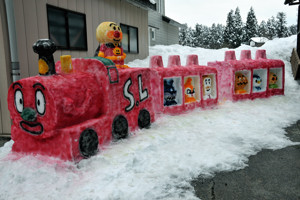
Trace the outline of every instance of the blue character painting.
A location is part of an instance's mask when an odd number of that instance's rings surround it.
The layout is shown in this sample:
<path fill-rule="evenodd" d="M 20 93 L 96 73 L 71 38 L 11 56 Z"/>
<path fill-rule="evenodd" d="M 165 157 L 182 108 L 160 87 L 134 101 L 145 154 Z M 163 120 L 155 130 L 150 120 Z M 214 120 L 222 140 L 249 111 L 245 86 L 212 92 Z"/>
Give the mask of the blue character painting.
<path fill-rule="evenodd" d="M 176 105 L 177 103 L 175 99 L 176 99 L 176 94 L 177 92 L 173 85 L 174 81 L 173 79 L 165 79 L 164 82 L 164 106 L 167 106 Z"/>
<path fill-rule="evenodd" d="M 258 92 L 262 90 L 262 85 L 261 87 L 262 83 L 262 80 L 260 76 L 256 74 L 254 74 L 253 77 L 253 90 L 254 92 Z"/>

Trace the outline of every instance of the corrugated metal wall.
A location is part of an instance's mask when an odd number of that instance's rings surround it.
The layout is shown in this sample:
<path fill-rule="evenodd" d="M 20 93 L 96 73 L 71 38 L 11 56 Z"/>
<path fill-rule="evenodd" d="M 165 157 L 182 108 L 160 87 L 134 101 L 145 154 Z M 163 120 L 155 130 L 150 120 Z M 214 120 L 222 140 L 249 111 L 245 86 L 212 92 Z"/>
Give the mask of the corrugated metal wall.
<path fill-rule="evenodd" d="M 153 11 L 149 11 L 149 16 L 148 14 L 149 22 L 149 26 L 151 27 L 155 27 L 156 29 L 156 37 L 155 41 L 154 41 L 150 39 L 151 46 L 159 44 L 164 45 L 179 44 L 179 28 L 162 20 L 162 15 L 157 12 Z"/>
<path fill-rule="evenodd" d="M 8 88 L 11 83 L 10 66 L 10 56 L 9 49 L 8 36 L 7 21 L 6 16 L 5 5 L 4 0 L 0 0 L 0 54 L 0 106 L 0 136 L 7 135 L 11 134 L 10 133 L 10 128 L 11 124 L 10 120 L 9 113 L 7 106 L 7 94 Z"/>
<path fill-rule="evenodd" d="M 27 1 L 13 0 L 16 24 L 18 51 L 20 66 L 20 73 L 22 78 L 38 74 L 38 70 L 37 63 L 38 55 L 33 52 L 32 45 L 37 39 L 48 38 L 48 28 L 47 21 L 46 4 L 48 4 L 59 7 L 87 14 L 86 15 L 87 37 L 88 47 L 88 51 L 72 51 L 60 50 L 55 53 L 54 56 L 55 61 L 59 61 L 59 56 L 69 54 L 73 57 L 80 57 L 93 56 L 98 44 L 95 35 L 96 28 L 102 21 L 113 21 L 118 24 L 123 23 L 131 26 L 138 27 L 139 39 L 139 54 L 128 54 L 125 63 L 138 58 L 141 59 L 148 56 L 148 11 L 142 9 L 130 4 L 123 0 L 25 0 Z"/>

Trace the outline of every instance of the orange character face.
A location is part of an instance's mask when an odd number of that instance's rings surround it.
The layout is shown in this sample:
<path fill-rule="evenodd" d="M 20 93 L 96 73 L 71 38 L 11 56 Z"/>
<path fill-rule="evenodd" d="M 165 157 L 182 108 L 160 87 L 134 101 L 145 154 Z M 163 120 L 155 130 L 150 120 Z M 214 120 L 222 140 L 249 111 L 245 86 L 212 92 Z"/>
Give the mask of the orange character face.
<path fill-rule="evenodd" d="M 114 55 L 119 56 L 117 55 L 121 55 L 122 51 L 121 52 L 121 48 L 117 47 L 116 46 L 113 50 Z"/>
<path fill-rule="evenodd" d="M 238 71 L 235 75 L 235 90 L 244 90 L 244 89 L 247 85 L 248 84 L 248 80 L 246 76 L 239 72 Z"/>
<path fill-rule="evenodd" d="M 184 83 L 185 95 L 185 102 L 188 103 L 194 102 L 196 101 L 195 96 L 195 89 L 193 85 L 192 84 L 192 78 L 188 77 L 190 78 L 187 78 L 185 85 Z"/>
<path fill-rule="evenodd" d="M 276 84 L 278 79 L 277 75 L 275 73 L 271 72 L 270 71 L 269 78 L 269 84 Z"/>
<path fill-rule="evenodd" d="M 113 22 L 103 22 L 97 27 L 96 32 L 96 37 L 100 44 L 101 43 L 111 43 L 118 44 L 122 41 L 122 37 L 123 37 L 121 28 L 115 23 Z"/>

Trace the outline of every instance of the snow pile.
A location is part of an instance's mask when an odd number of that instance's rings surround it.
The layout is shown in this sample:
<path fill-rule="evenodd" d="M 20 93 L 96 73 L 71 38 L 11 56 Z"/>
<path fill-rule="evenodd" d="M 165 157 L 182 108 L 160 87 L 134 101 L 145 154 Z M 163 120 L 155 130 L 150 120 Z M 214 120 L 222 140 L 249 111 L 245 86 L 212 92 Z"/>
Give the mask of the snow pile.
<path fill-rule="evenodd" d="M 13 156 L 9 154 L 13 141 L 0 148 L 0 199 L 79 199 L 126 199 L 137 200 L 150 199 L 196 199 L 189 181 L 199 175 L 206 176 L 212 175 L 217 172 L 241 169 L 247 166 L 248 157 L 255 154 L 264 148 L 273 149 L 279 149 L 293 144 L 285 135 L 284 128 L 299 119 L 300 108 L 298 104 L 300 97 L 300 87 L 293 79 L 289 62 L 290 53 L 296 42 L 296 36 L 288 38 L 269 41 L 261 48 L 267 49 L 267 57 L 284 60 L 286 67 L 286 95 L 252 101 L 233 102 L 226 102 L 215 109 L 209 110 L 196 109 L 192 112 L 178 116 L 164 116 L 152 125 L 150 129 L 139 130 L 131 134 L 129 138 L 112 144 L 104 151 L 95 156 L 76 165 L 71 163 L 62 163 L 42 157 L 25 156 L 18 158 L 18 154 Z M 162 55 L 166 67 L 168 55 L 181 55 L 182 63 L 186 63 L 186 56 L 190 54 L 198 54 L 200 64 L 205 64 L 209 61 L 223 60 L 226 49 L 216 50 L 198 49 L 176 45 L 170 46 L 157 46 L 150 48 L 150 55 Z M 128 63 L 131 67 L 148 66 L 149 58 Z M 235 50 L 238 58 L 241 50 L 250 49 L 253 56 L 257 48 L 242 46 Z"/>

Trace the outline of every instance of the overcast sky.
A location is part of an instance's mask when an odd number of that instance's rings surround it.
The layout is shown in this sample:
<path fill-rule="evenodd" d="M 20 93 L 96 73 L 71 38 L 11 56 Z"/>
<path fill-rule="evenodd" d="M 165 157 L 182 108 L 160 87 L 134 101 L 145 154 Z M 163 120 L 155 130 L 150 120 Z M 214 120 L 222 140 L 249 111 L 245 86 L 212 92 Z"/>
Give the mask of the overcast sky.
<path fill-rule="evenodd" d="M 292 6 L 284 5 L 284 0 L 165 0 L 166 12 L 166 16 L 171 18 L 176 21 L 180 23 L 186 23 L 190 26 L 194 28 L 196 23 L 202 24 L 210 26 L 214 23 L 226 24 L 227 15 L 231 9 L 235 10 L 239 6 L 243 22 L 246 22 L 246 18 L 251 6 L 253 7 L 258 21 L 259 23 L 263 20 L 267 21 L 271 16 L 277 17 L 276 16 L 278 12 L 285 12 L 287 16 L 287 25 L 297 24 L 297 14 L 298 6 Z"/>

